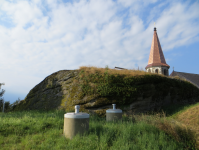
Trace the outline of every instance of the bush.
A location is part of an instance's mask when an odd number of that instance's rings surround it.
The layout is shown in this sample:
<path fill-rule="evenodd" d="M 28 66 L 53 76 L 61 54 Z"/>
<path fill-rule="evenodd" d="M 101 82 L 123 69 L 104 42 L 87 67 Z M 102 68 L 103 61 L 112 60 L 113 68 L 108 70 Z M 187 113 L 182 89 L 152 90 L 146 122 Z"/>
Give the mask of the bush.
<path fill-rule="evenodd" d="M 22 100 L 21 101 L 18 97 L 18 100 L 17 100 L 12 104 L 11 105 L 9 101 L 5 101 L 4 113 L 5 112 L 13 111 L 14 109 Z M 0 100 L 0 109 L 2 113 L 3 110 L 3 100 Z"/>

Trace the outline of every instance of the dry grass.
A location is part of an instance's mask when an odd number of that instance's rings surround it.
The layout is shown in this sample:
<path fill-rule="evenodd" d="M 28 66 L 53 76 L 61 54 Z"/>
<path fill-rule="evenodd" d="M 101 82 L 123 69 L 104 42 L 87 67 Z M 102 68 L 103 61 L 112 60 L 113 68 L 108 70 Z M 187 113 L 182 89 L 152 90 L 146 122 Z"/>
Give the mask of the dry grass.
<path fill-rule="evenodd" d="M 188 108 L 177 113 L 172 116 L 168 117 L 165 116 L 165 112 L 159 113 L 152 115 L 127 115 L 128 117 L 133 118 L 138 122 L 143 121 L 154 126 L 172 136 L 175 140 L 179 142 L 183 142 L 185 138 L 191 140 L 189 141 L 193 141 L 192 144 L 195 145 L 196 148 L 199 149 L 199 103 L 197 103 Z"/>
<path fill-rule="evenodd" d="M 135 68 L 131 69 L 123 69 L 121 70 L 108 68 L 108 71 L 109 75 L 116 75 L 116 74 L 120 75 L 135 76 L 145 75 L 154 74 L 156 73 L 153 73 L 147 72 L 141 68 L 140 70 L 134 69 Z M 79 67 L 80 72 L 82 70 L 86 71 L 85 72 L 85 74 L 86 76 L 90 74 L 96 74 L 94 73 L 98 72 L 103 75 L 106 71 L 106 69 L 105 68 L 101 68 L 94 66 L 88 66 L 90 67 L 84 66 L 80 66 L 82 67 Z M 184 79 L 180 78 L 177 76 L 172 77 L 163 75 L 161 74 L 156 74 L 157 75 L 163 77 L 178 79 L 183 81 L 187 81 Z"/>
<path fill-rule="evenodd" d="M 135 76 L 140 75 L 153 74 L 151 73 L 146 72 L 142 69 L 140 70 L 132 69 L 126 69 L 120 70 L 108 68 L 108 73 L 111 75 L 119 74 L 120 75 L 126 75 Z M 86 66 L 82 66 L 78 69 L 81 70 L 85 70 L 86 74 L 87 75 L 91 73 L 93 74 L 97 72 L 101 73 L 99 74 L 103 74 L 107 71 L 106 70 L 105 68 L 100 68 L 93 66 L 88 67 Z M 162 76 L 164 75 L 159 75 Z"/>

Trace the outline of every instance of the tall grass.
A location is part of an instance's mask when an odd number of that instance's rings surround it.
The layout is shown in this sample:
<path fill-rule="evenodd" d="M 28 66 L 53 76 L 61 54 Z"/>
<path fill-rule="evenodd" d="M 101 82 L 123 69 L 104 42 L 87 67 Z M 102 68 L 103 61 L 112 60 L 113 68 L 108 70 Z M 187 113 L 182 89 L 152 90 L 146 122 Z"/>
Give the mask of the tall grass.
<path fill-rule="evenodd" d="M 171 121 L 172 116 L 168 117 L 163 114 L 145 114 L 128 116 L 124 114 L 122 121 L 116 122 L 106 122 L 106 119 L 91 115 L 89 123 L 89 131 L 84 134 L 84 136 L 76 135 L 72 140 L 66 139 L 63 135 L 64 114 L 67 113 L 62 110 L 53 110 L 49 111 L 28 111 L 0 113 L 0 142 L 1 150 L 19 150 L 23 149 L 25 150 L 34 149 L 38 150 L 49 149 L 55 150 L 59 149 L 93 150 L 106 150 L 110 149 L 115 150 L 125 150 L 129 149 L 136 150 L 150 150 L 154 149 L 161 150 L 173 150 L 192 149 L 196 149 L 197 143 L 193 140 L 196 140 L 194 127 L 192 130 L 186 129 L 185 125 L 181 123 L 175 123 Z M 173 116 L 181 114 L 194 108 L 199 106 L 199 104 L 188 107 L 188 108 L 182 108 L 180 113 L 175 113 Z"/>

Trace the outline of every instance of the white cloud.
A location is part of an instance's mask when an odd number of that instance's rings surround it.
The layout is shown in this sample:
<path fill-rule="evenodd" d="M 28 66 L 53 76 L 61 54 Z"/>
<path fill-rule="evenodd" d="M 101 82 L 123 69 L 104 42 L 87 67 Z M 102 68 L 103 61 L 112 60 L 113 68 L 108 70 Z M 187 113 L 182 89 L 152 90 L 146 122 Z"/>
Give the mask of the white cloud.
<path fill-rule="evenodd" d="M 20 1 L 17 3 L 13 3 L 7 2 L 3 3 L 2 7 L 0 8 L 4 11 L 11 17 L 15 25 L 16 24 L 18 26 L 23 27 L 29 22 L 33 22 L 42 15 L 41 9 L 40 11 L 33 3 L 29 3 L 26 1 Z"/>
<path fill-rule="evenodd" d="M 14 4 L 10 2 L 4 1 L 0 3 L 0 13 L 1 17 L 11 18 L 15 26 L 11 28 L 6 28 L 0 21 L 0 30 L 1 38 L 0 42 L 1 62 L 0 70 L 1 69 L 11 76 L 0 74 L 3 81 L 8 82 L 11 89 L 17 89 L 19 83 L 14 81 L 21 81 L 22 91 L 27 94 L 31 88 L 32 88 L 47 76 L 59 70 L 68 69 L 77 69 L 81 66 L 86 66 L 91 65 L 101 67 L 107 65 L 111 68 L 117 67 L 130 68 L 135 68 L 137 63 L 139 67 L 144 69 L 147 64 L 153 33 L 153 24 L 156 20 L 157 31 L 163 50 L 171 50 L 175 47 L 188 44 L 197 39 L 199 31 L 198 26 L 199 13 L 198 11 L 199 3 L 190 4 L 177 2 L 167 6 L 168 2 L 158 3 L 158 8 L 155 12 L 155 5 L 144 18 L 139 15 L 143 8 L 149 8 L 149 4 L 156 4 L 156 1 L 136 1 L 120 0 L 116 1 L 108 0 L 95 0 L 85 1 L 87 0 L 75 1 L 72 3 L 58 3 L 53 0 L 43 1 L 33 0 L 31 1 L 20 1 Z M 118 16 L 118 12 L 126 9 L 127 6 L 131 9 L 123 11 L 129 15 L 125 14 Z M 124 21 L 129 27 L 123 27 Z M 7 12 L 5 17 L 3 12 Z M 147 21 L 147 25 L 143 24 Z M 125 15 L 128 18 L 124 19 Z M 14 71 L 15 76 L 12 75 Z"/>
<path fill-rule="evenodd" d="M 190 44 L 189 40 L 194 38 L 198 35 L 199 31 L 198 25 L 199 17 L 197 14 L 199 14 L 198 8 L 199 4 L 197 3 L 192 4 L 189 8 L 187 5 L 179 3 L 173 3 L 170 8 L 165 10 L 157 21 L 158 29 L 162 32 L 159 32 L 159 36 L 162 40 L 164 45 L 164 49 L 167 50 L 180 46 Z"/>

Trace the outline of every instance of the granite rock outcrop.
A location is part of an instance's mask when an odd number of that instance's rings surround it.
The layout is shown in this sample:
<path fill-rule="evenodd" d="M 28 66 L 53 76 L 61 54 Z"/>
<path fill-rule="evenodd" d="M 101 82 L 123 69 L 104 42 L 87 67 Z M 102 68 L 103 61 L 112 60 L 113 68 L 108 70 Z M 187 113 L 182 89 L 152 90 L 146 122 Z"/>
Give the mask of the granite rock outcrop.
<path fill-rule="evenodd" d="M 73 81 L 71 80 L 77 76 L 78 72 L 79 71 L 73 70 L 62 70 L 57 72 L 56 72 L 46 77 L 43 81 L 38 84 L 32 89 L 30 91 L 25 98 L 25 99 L 20 101 L 19 105 L 16 105 L 14 108 L 13 106 L 13 110 L 49 110 L 61 108 L 60 107 L 63 96 L 67 94 L 70 87 Z"/>
<path fill-rule="evenodd" d="M 89 76 L 86 76 L 84 71 L 80 70 L 62 70 L 52 74 L 46 78 L 32 89 L 30 91 L 24 100 L 19 104 L 13 108 L 13 111 L 18 110 L 54 110 L 56 109 L 61 110 L 70 111 L 74 112 L 74 105 L 80 105 L 80 111 L 85 111 L 85 112 L 98 114 L 100 116 L 105 116 L 106 110 L 112 108 L 113 103 L 117 104 L 117 108 L 122 109 L 124 113 L 130 114 L 145 113 L 149 111 L 158 111 L 164 106 L 183 104 L 194 104 L 199 102 L 199 89 L 190 83 L 177 79 L 173 79 L 166 77 L 153 74 L 146 74 L 146 75 L 130 77 L 128 81 L 125 75 L 116 75 L 115 77 L 107 74 L 107 72 L 100 76 L 100 72 L 89 73 Z M 94 80 L 96 75 L 98 75 L 98 79 Z"/>

